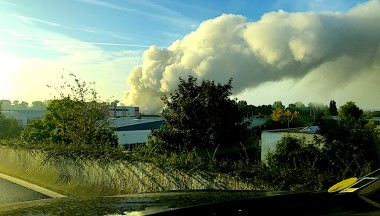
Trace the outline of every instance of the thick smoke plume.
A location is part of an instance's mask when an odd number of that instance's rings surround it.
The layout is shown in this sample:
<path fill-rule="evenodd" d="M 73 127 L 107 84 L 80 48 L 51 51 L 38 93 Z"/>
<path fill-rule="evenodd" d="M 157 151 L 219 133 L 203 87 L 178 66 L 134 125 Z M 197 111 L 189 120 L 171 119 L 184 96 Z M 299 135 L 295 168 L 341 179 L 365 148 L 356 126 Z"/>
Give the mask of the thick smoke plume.
<path fill-rule="evenodd" d="M 371 77 L 367 84 L 367 88 L 373 87 L 379 90 L 380 76 L 380 44 L 380 4 L 378 0 L 374 0 L 357 6 L 344 13 L 332 12 L 312 13 L 314 12 L 292 13 L 281 11 L 264 14 L 258 22 L 249 22 L 242 16 L 225 14 L 202 23 L 197 30 L 174 42 L 168 48 L 160 49 L 153 45 L 143 53 L 143 64 L 134 68 L 127 79 L 130 89 L 126 94 L 126 104 L 137 105 L 146 113 L 155 113 L 161 110 L 163 106 L 159 96 L 173 92 L 179 83 L 179 77 L 186 78 L 190 74 L 200 79 L 211 79 L 225 84 L 232 77 L 234 96 L 248 89 L 255 89 L 264 83 L 288 80 L 294 80 L 297 86 L 318 88 L 319 94 L 324 94 L 322 89 L 331 92 L 352 84 L 355 88 L 361 88 L 362 83 L 351 84 L 360 77 Z"/>

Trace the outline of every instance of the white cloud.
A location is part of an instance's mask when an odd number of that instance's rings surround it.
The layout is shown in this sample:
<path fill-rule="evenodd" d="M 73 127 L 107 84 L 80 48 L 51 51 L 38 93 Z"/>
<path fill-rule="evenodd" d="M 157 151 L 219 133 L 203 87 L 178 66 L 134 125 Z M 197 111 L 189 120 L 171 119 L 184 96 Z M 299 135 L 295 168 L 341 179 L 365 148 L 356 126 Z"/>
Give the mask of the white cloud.
<path fill-rule="evenodd" d="M 172 92 L 178 84 L 178 78 L 191 75 L 204 79 L 211 79 L 224 83 L 233 77 L 234 95 L 249 91 L 252 96 L 251 103 L 261 103 L 254 98 L 263 98 L 265 94 L 270 95 L 265 99 L 281 100 L 281 98 L 293 98 L 297 101 L 307 98 L 312 102 L 327 102 L 335 97 L 344 99 L 351 98 L 363 101 L 370 102 L 369 106 L 380 106 L 374 95 L 370 95 L 365 89 L 365 84 L 362 80 L 367 80 L 370 86 L 377 88 L 373 80 L 379 80 L 380 74 L 373 64 L 376 62 L 380 33 L 378 26 L 380 22 L 380 5 L 378 0 L 373 0 L 343 13 L 331 12 L 315 13 L 311 12 L 295 13 L 290 13 L 282 11 L 267 13 L 257 22 L 250 22 L 241 16 L 225 14 L 219 17 L 203 22 L 198 29 L 187 35 L 181 40 L 175 41 L 166 49 L 151 47 L 144 53 L 143 64 L 133 69 L 128 78 L 130 89 L 126 95 L 126 103 L 140 106 L 143 111 L 150 112 L 158 112 L 163 104 L 157 99 L 159 95 Z M 264 83 L 272 83 L 265 86 L 266 92 L 260 91 Z M 344 92 L 356 92 L 349 96 L 344 96 Z M 371 80 L 363 79 L 372 76 Z"/>

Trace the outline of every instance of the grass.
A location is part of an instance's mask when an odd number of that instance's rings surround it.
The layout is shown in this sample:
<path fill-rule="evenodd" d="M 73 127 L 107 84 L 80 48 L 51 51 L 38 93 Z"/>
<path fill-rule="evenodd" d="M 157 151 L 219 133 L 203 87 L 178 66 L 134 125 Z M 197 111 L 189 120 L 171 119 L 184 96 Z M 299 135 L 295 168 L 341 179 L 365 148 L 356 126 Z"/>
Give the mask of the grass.
<path fill-rule="evenodd" d="M 202 172 L 202 171 L 189 172 L 169 167 L 159 167 L 149 163 L 117 161 L 106 163 L 91 159 L 85 159 L 77 160 L 61 158 L 53 161 L 46 161 L 44 152 L 40 150 L 22 149 L 18 149 L 2 146 L 0 149 L 0 172 L 13 176 L 66 195 L 84 196 L 88 197 L 95 196 L 104 196 L 131 193 L 178 190 L 214 189 L 231 190 L 254 189 L 256 188 L 254 184 L 227 174 Z"/>

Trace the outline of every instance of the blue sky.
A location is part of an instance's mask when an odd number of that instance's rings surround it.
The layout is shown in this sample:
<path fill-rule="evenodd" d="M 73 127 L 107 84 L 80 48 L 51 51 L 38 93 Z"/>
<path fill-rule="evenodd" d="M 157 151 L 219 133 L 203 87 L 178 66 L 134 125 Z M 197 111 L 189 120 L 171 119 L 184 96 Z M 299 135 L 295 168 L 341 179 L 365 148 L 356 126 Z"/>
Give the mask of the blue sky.
<path fill-rule="evenodd" d="M 20 0 L 14 1 L 0 0 L 1 6 L 0 10 L 2 21 L 1 39 L 6 42 L 40 47 L 41 39 L 60 40 L 59 38 L 49 37 L 42 32 L 38 34 L 38 30 L 64 35 L 83 42 L 89 42 L 108 50 L 116 49 L 121 50 L 130 49 L 139 50 L 151 45 L 162 47 L 169 46 L 175 39 L 180 39 L 185 35 L 196 29 L 201 22 L 218 16 L 224 13 L 243 15 L 252 21 L 257 20 L 265 13 L 282 9 L 289 12 L 300 11 L 344 11 L 362 1 L 332 0 L 334 1 L 315 0 L 305 1 L 301 0 L 277 1 L 252 0 L 212 1 L 204 1 L 144 0 L 60 0 L 56 1 L 34 0 Z M 25 31 L 28 27 L 35 28 L 36 34 L 30 35 Z M 16 32 L 26 36 L 14 37 Z M 15 49 L 8 47 L 9 52 Z M 19 55 L 21 52 L 14 51 Z"/>
<path fill-rule="evenodd" d="M 198 0 L 194 1 L 176 0 L 57 0 L 53 1 L 41 0 L 0 0 L 0 99 L 21 100 L 29 102 L 51 98 L 55 93 L 46 88 L 46 84 L 57 85 L 61 82 L 60 77 L 70 71 L 87 81 L 96 81 L 98 91 L 104 100 L 115 99 L 122 101 L 125 93 L 130 87 L 127 82 L 127 78 L 134 67 L 143 63 L 142 53 L 152 45 L 162 48 L 169 47 L 174 41 L 183 39 L 186 35 L 196 30 L 202 22 L 226 14 L 242 15 L 250 22 L 258 21 L 265 13 L 282 10 L 289 12 L 320 12 L 325 11 L 344 12 L 358 4 L 367 1 L 359 0 L 272 0 L 224 0 L 212 1 Z M 263 100 L 255 103 L 267 102 Z M 244 99 L 248 98 L 246 94 Z"/>

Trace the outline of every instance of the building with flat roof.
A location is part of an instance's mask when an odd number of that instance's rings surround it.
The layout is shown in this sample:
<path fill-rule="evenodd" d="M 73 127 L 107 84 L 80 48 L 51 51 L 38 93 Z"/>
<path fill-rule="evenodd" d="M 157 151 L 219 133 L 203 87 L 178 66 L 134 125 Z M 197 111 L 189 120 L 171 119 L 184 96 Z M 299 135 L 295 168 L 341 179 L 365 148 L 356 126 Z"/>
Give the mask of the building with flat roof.
<path fill-rule="evenodd" d="M 164 119 L 159 116 L 143 116 L 141 117 L 128 117 L 110 118 L 110 122 L 112 126 L 116 127 L 116 134 L 118 138 L 118 142 L 119 146 L 125 146 L 127 147 L 132 145 L 141 144 L 146 144 L 148 137 L 152 131 L 152 130 L 160 128 L 164 123 Z"/>
<path fill-rule="evenodd" d="M 266 160 L 266 155 L 267 155 L 269 151 L 275 151 L 276 149 L 277 143 L 285 136 L 290 136 L 300 138 L 305 138 L 306 142 L 311 142 L 313 141 L 315 136 L 321 136 L 318 134 L 319 128 L 318 126 L 307 126 L 309 127 L 304 127 L 292 128 L 284 129 L 270 130 L 262 131 L 261 136 L 260 144 L 261 150 L 261 160 L 265 162 Z"/>
<path fill-rule="evenodd" d="M 139 107 L 125 106 L 121 106 L 108 105 L 105 109 L 106 114 L 111 118 L 130 117 L 137 117 L 140 115 L 139 111 Z"/>

